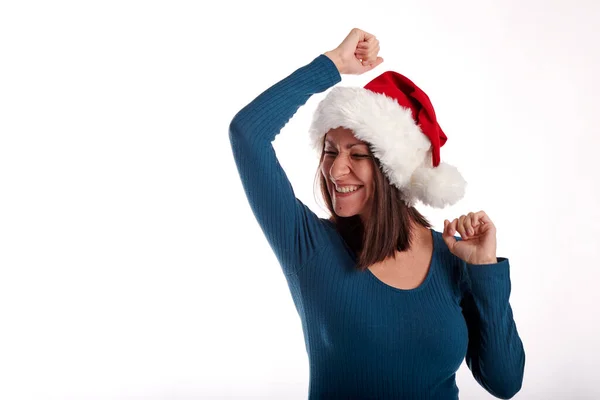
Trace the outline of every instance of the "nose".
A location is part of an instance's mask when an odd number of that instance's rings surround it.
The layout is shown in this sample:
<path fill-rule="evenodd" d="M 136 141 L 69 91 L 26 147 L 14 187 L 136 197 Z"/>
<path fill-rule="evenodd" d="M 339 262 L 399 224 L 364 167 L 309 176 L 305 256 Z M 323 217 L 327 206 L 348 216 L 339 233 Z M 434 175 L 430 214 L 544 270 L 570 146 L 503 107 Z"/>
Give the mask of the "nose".
<path fill-rule="evenodd" d="M 332 180 L 335 181 L 346 175 L 350 172 L 349 162 L 347 157 L 341 155 L 337 155 L 332 163 L 330 169 L 329 174 Z"/>

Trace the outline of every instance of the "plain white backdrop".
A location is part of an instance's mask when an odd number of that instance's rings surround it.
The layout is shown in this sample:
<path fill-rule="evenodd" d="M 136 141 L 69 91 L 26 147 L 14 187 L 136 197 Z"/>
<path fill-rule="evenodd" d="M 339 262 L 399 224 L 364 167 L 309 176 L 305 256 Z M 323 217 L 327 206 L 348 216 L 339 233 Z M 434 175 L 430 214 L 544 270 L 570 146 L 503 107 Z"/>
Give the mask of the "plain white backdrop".
<path fill-rule="evenodd" d="M 324 52 L 335 48 L 355 26 L 378 36 L 384 63 L 364 76 L 345 76 L 339 85 L 362 86 L 387 69 L 406 74 L 430 96 L 448 141 L 441 151 L 441 159 L 457 166 L 469 183 L 465 200 L 442 211 L 416 206 L 442 231 L 443 221 L 471 211 L 485 210 L 498 227 L 498 255 L 510 258 L 513 314 L 526 351 L 525 379 L 517 399 L 600 399 L 600 289 L 600 187 L 598 109 L 600 102 L 599 2 L 593 0 L 376 1 L 230 2 L 105 1 L 101 2 L 2 2 L 0 6 L 0 399 L 180 399 L 244 398 L 305 399 L 308 391 L 308 363 L 300 322 L 282 272 L 247 203 L 231 152 L 227 128 L 235 113 L 263 91 Z M 317 160 L 308 145 L 308 129 L 313 110 L 327 92 L 313 96 L 289 122 L 273 144 L 299 198 L 321 216 L 327 215 L 312 193 Z M 461 400 L 494 398 L 479 386 L 464 363 L 456 374 Z"/>

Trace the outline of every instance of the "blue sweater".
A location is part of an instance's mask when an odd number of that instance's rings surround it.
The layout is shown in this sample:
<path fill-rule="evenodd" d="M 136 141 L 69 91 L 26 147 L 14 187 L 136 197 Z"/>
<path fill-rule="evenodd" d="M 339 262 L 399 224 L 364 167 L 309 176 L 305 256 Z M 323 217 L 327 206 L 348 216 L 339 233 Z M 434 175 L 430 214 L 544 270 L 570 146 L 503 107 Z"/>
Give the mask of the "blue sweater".
<path fill-rule="evenodd" d="M 432 229 L 434 252 L 427 276 L 419 287 L 407 290 L 395 288 L 381 281 L 368 269 L 362 272 L 354 268 L 356 256 L 345 243 L 330 221 L 319 217 L 297 198 L 272 146 L 275 137 L 311 95 L 322 92 L 341 81 L 339 71 L 329 58 L 322 54 L 263 92 L 234 116 L 229 128 L 229 137 L 234 157 L 249 204 L 284 273 L 296 308 L 301 320 L 309 363 L 309 399 L 458 399 L 455 375 L 464 358 L 476 381 L 491 394 L 507 400 L 520 390 L 524 374 L 525 352 L 513 318 L 509 297 L 511 289 L 508 258 L 498 258 L 496 264 L 470 265 L 451 254 L 440 233 Z"/>

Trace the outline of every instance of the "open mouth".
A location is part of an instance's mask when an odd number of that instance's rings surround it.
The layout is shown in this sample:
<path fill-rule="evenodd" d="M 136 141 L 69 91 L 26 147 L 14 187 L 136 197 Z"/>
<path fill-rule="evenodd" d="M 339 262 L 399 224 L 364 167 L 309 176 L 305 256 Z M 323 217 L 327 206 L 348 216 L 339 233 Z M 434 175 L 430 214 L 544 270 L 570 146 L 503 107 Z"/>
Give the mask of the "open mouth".
<path fill-rule="evenodd" d="M 363 186 L 357 186 L 356 189 L 348 191 L 345 191 L 341 192 L 334 188 L 334 192 L 336 197 L 348 197 L 358 192 L 363 189 Z"/>

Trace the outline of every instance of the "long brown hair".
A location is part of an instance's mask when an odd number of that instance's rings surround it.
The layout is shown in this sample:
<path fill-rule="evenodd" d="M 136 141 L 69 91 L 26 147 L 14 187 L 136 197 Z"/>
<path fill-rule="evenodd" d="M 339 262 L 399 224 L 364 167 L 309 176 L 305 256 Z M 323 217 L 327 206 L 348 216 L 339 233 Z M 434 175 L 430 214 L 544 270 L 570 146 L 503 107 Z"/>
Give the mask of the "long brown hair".
<path fill-rule="evenodd" d="M 363 223 L 359 215 L 348 217 L 337 216 L 333 208 L 331 197 L 327 188 L 326 179 L 321 172 L 321 165 L 325 153 L 322 149 L 319 165 L 315 179 L 319 179 L 320 190 L 326 206 L 331 215 L 328 220 L 332 221 L 346 243 L 358 256 L 356 268 L 364 271 L 368 266 L 395 255 L 396 250 L 401 251 L 409 250 L 413 237 L 414 224 L 428 228 L 432 227 L 431 223 L 417 210 L 413 207 L 408 207 L 404 201 L 400 190 L 391 184 L 382 171 L 380 162 L 372 153 L 369 145 L 369 153 L 377 168 L 374 168 L 374 196 L 369 215 L 365 217 L 366 223 Z"/>

